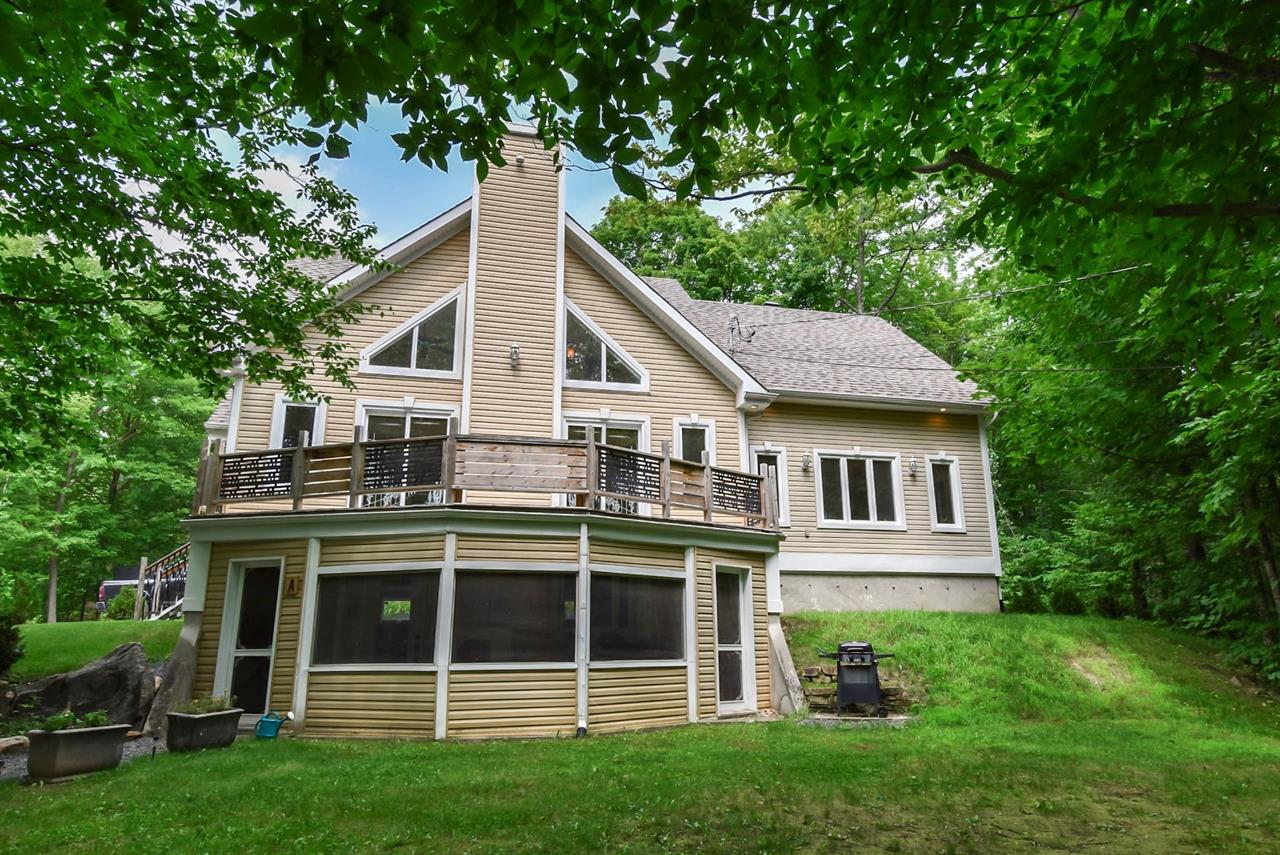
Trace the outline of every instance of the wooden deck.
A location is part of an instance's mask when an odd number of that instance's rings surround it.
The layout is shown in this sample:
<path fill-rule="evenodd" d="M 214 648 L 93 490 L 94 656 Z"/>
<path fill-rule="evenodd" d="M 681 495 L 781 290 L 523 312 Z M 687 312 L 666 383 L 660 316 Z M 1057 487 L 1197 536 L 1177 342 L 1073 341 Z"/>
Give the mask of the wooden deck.
<path fill-rule="evenodd" d="M 688 519 L 760 529 L 777 528 L 771 478 L 710 465 L 708 460 L 698 465 L 672 457 L 666 442 L 660 455 L 595 442 L 500 436 L 460 435 L 452 423 L 446 435 L 371 441 L 356 438 L 348 443 L 308 446 L 303 435 L 297 447 L 253 452 L 222 453 L 220 445 L 202 457 L 192 515 L 226 514 L 244 510 L 301 512 L 345 508 L 375 511 L 413 506 L 491 504 L 497 495 L 501 504 L 545 507 L 556 504 L 632 516 Z"/>

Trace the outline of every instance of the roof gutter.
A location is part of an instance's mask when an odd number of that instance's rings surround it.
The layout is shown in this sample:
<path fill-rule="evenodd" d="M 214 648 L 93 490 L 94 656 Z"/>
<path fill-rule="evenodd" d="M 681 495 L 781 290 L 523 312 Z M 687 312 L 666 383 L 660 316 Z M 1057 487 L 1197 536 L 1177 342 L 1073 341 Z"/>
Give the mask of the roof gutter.
<path fill-rule="evenodd" d="M 776 403 L 801 403 L 856 407 L 870 409 L 927 412 L 950 412 L 980 415 L 990 411 L 989 403 L 979 402 L 933 401 L 925 399 L 917 399 L 851 395 L 836 393 L 826 393 L 798 390 L 776 390 Z"/>

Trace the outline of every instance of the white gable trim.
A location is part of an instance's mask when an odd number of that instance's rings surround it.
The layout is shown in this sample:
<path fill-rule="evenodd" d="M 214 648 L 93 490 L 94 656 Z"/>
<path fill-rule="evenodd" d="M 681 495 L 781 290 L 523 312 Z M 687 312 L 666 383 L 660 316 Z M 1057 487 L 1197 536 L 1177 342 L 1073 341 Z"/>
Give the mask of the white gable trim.
<path fill-rule="evenodd" d="M 566 236 L 572 248 L 688 351 L 736 392 L 739 406 L 747 394 L 770 399 L 771 394 L 756 380 L 643 280 L 610 253 L 570 216 L 565 216 Z"/>
<path fill-rule="evenodd" d="M 339 303 L 348 301 L 401 267 L 424 254 L 458 233 L 471 221 L 472 201 L 468 198 L 388 245 L 377 253 L 378 261 L 391 266 L 375 270 L 365 265 L 353 266 L 329 280 L 329 285 L 343 287 L 337 298 Z"/>
<path fill-rule="evenodd" d="M 559 348 L 558 363 L 558 373 L 565 388 L 590 389 L 630 392 L 649 392 L 649 373 L 639 362 L 632 357 L 565 294 L 564 301 L 566 311 L 571 313 L 603 342 L 604 347 L 612 351 L 640 377 L 640 383 L 634 384 L 603 381 L 570 380 L 567 376 L 567 368 L 565 360 L 565 347 Z"/>
<path fill-rule="evenodd" d="M 460 285 L 396 327 L 362 350 L 359 356 L 359 374 L 386 375 L 446 379 L 459 379 L 461 375 L 461 358 L 465 328 L 462 317 L 462 298 L 465 285 Z M 431 316 L 443 310 L 451 301 L 455 301 L 455 326 L 453 364 L 450 370 L 419 369 L 412 367 L 403 367 L 371 365 L 369 360 L 378 352 Z"/>

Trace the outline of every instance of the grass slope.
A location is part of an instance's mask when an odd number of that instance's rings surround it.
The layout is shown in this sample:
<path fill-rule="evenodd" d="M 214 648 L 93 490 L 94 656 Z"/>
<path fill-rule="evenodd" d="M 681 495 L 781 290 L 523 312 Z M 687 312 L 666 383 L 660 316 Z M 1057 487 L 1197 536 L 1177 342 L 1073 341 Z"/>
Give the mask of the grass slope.
<path fill-rule="evenodd" d="M 13 680 L 23 681 L 72 670 L 99 658 L 121 644 L 133 641 L 141 641 L 150 660 L 166 659 L 172 651 L 181 628 L 181 621 L 104 621 L 97 621 L 48 624 L 28 624 L 21 627 L 26 652 L 14 667 Z"/>
<path fill-rule="evenodd" d="M 53 788 L 0 785 L 0 850 L 124 852 L 220 851 L 325 852 L 367 851 L 534 852 L 886 852 L 1127 851 L 1131 852 L 1274 851 L 1280 844 L 1280 753 L 1277 706 L 1230 681 L 1211 664 L 1212 650 L 1150 627 L 1128 623 L 1036 617 L 901 614 L 801 616 L 789 623 L 802 664 L 805 645 L 863 636 L 899 653 L 898 666 L 928 698 L 917 724 L 901 730 L 827 730 L 785 721 L 763 725 L 690 726 L 662 732 L 560 741 L 486 743 L 241 742 L 229 750 L 135 761 L 119 769 Z"/>

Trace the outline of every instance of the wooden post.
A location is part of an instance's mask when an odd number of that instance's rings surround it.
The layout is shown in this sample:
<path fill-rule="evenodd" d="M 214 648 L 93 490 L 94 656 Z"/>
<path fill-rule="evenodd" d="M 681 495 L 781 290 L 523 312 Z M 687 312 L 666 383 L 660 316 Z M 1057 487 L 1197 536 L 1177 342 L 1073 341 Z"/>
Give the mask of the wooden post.
<path fill-rule="evenodd" d="M 221 469 L 221 456 L 223 452 L 223 440 L 217 440 L 212 453 L 208 455 L 199 503 L 200 507 L 199 513 L 217 513 L 216 501 L 220 491 Z"/>
<path fill-rule="evenodd" d="M 363 427 L 358 425 L 353 428 L 353 437 L 351 449 L 349 469 L 349 508 L 354 509 L 359 508 L 362 488 L 364 463 L 363 440 Z"/>
<path fill-rule="evenodd" d="M 712 477 L 713 477 L 712 468 L 709 451 L 705 450 L 702 453 L 702 460 L 704 475 L 704 521 L 710 523 L 713 519 Z"/>
<path fill-rule="evenodd" d="M 306 451 L 309 435 L 307 431 L 301 431 L 298 436 L 297 445 L 294 451 L 291 476 L 291 484 L 292 508 L 295 512 L 301 509 L 304 483 L 306 475 Z"/>
<path fill-rule="evenodd" d="M 147 570 L 147 558 L 144 556 L 140 558 L 139 567 L 138 585 L 135 598 L 135 604 L 133 614 L 133 620 L 137 621 L 143 618 L 143 594 Z"/>
<path fill-rule="evenodd" d="M 443 487 L 444 504 L 453 504 L 456 500 L 453 484 L 455 480 L 458 442 L 459 420 L 455 417 L 450 417 L 448 421 L 446 438 L 442 448 L 442 471 L 441 479 Z"/>
<path fill-rule="evenodd" d="M 761 506 L 764 513 L 766 526 L 776 530 L 778 526 L 778 511 L 775 498 L 775 468 L 766 466 L 765 474 L 760 482 L 761 496 Z"/>
<path fill-rule="evenodd" d="M 596 509 L 599 476 L 598 455 L 594 435 L 594 428 L 589 424 L 586 429 L 587 455 L 587 486 L 588 490 L 586 506 L 590 509 Z"/>
<path fill-rule="evenodd" d="M 201 503 L 206 487 L 206 483 L 210 475 L 209 470 L 209 444 L 207 442 L 202 444 L 195 488 L 193 492 L 191 515 L 195 516 L 201 513 Z"/>
<path fill-rule="evenodd" d="M 661 444 L 662 458 L 660 472 L 660 491 L 663 519 L 669 519 L 671 515 L 671 458 L 670 453 L 671 443 L 664 440 Z"/>

